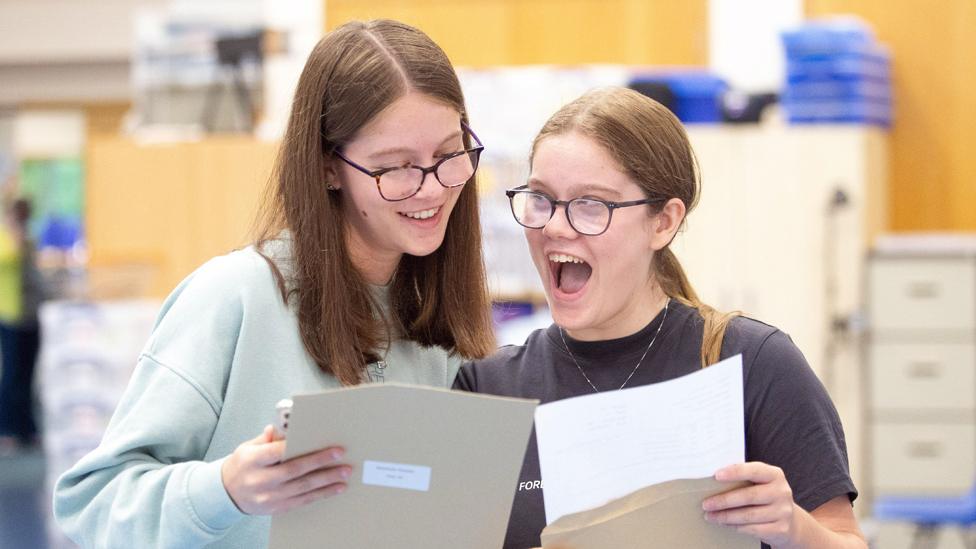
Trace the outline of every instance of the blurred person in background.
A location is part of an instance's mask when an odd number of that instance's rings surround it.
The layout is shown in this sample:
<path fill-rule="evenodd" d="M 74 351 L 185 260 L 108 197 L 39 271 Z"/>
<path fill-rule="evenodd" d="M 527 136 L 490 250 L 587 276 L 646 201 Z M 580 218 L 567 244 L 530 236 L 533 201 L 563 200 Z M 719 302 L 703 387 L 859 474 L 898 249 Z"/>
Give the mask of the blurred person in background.
<path fill-rule="evenodd" d="M 535 138 L 530 156 L 531 173 L 526 185 L 507 191 L 515 220 L 522 225 L 554 319 L 551 327 L 534 331 L 523 345 L 504 347 L 494 356 L 464 365 L 454 386 L 461 389 L 497 395 L 539 399 L 544 403 L 577 396 L 661 382 L 682 376 L 739 353 L 743 359 L 746 463 L 731 464 L 713 475 L 718 482 L 746 482 L 750 485 L 708 498 L 701 503 L 705 519 L 752 536 L 774 548 L 867 548 L 851 506 L 858 493 L 850 477 L 843 428 L 827 392 L 790 338 L 778 329 L 753 319 L 718 311 L 700 301 L 669 246 L 701 191 L 693 151 L 681 123 L 666 107 L 632 90 L 608 87 L 588 93 L 555 112 Z M 534 432 L 525 456 L 504 547 L 514 549 L 538 546 L 546 521 L 537 448 Z"/>
<path fill-rule="evenodd" d="M 236 549 L 267 546 L 272 515 L 344 492 L 352 468 L 343 462 L 344 448 L 332 447 L 282 463 L 285 444 L 267 424 L 280 398 L 371 381 L 386 381 L 449 387 L 463 359 L 485 356 L 495 348 L 481 248 L 475 175 L 482 146 L 469 126 L 459 80 L 446 54 L 420 30 L 394 21 L 350 22 L 327 34 L 313 50 L 299 80 L 290 117 L 270 186 L 259 237 L 253 246 L 211 260 L 186 279 L 164 303 L 156 325 L 101 444 L 57 481 L 53 512 L 66 533 L 84 547 L 224 547 Z"/>
<path fill-rule="evenodd" d="M 35 263 L 35 248 L 28 231 L 28 225 L 31 218 L 31 203 L 26 199 L 15 199 L 5 210 L 3 226 L 0 230 L 0 456 L 9 455 L 36 444 L 38 431 L 34 411 L 34 375 L 40 342 L 40 332 L 38 320 L 38 307 L 44 297 L 44 283 Z"/>

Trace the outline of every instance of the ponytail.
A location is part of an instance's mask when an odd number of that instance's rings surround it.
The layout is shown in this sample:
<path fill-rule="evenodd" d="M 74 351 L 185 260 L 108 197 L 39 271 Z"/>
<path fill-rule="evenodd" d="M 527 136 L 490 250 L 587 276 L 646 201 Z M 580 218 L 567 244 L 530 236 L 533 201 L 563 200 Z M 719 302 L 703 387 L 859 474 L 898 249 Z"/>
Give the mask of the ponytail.
<path fill-rule="evenodd" d="M 727 327 L 733 318 L 740 314 L 737 312 L 723 313 L 704 303 L 697 296 L 677 258 L 668 246 L 655 253 L 654 258 L 656 275 L 663 292 L 670 297 L 686 305 L 696 309 L 704 322 L 702 344 L 700 354 L 701 366 L 704 368 L 719 361 L 722 345 Z"/>

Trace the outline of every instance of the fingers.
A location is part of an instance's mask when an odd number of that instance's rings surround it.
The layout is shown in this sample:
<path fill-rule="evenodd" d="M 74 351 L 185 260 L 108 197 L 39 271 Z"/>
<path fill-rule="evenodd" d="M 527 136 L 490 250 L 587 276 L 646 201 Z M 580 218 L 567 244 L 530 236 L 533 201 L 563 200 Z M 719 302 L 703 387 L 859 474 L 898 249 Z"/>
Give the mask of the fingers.
<path fill-rule="evenodd" d="M 744 481 L 754 483 L 749 485 L 707 498 L 701 504 L 708 522 L 729 526 L 741 533 L 753 536 L 775 546 L 783 544 L 792 539 L 795 520 L 794 512 L 795 508 L 791 489 L 783 471 L 777 467 L 757 462 L 752 462 L 729 466 L 718 471 L 715 475 L 716 480 L 738 482 Z"/>
<path fill-rule="evenodd" d="M 344 449 L 337 447 L 331 447 L 306 455 L 291 459 L 274 467 L 275 472 L 283 475 L 283 482 L 301 477 L 313 471 L 337 465 L 345 454 Z"/>
<path fill-rule="evenodd" d="M 287 482 L 281 487 L 280 492 L 282 497 L 288 499 L 297 497 L 334 485 L 344 484 L 351 474 L 352 468 L 348 466 L 338 466 L 314 471 L 303 476 L 291 480 Z"/>
<path fill-rule="evenodd" d="M 769 506 L 754 506 L 750 507 L 741 507 L 732 509 L 717 511 L 710 511 L 705 514 L 705 518 L 710 522 L 718 523 L 735 526 L 748 525 L 755 525 L 773 522 L 779 518 L 772 510 Z"/>
<path fill-rule="evenodd" d="M 783 472 L 780 468 L 760 462 L 746 462 L 748 463 L 735 464 L 725 467 L 715 473 L 715 479 L 721 482 L 748 481 L 760 484 L 773 482 L 781 478 L 786 478 Z"/>
<path fill-rule="evenodd" d="M 705 499 L 702 506 L 704 511 L 717 511 L 734 508 L 768 504 L 776 500 L 777 493 L 775 489 L 771 489 L 769 485 L 759 484 L 737 489 Z"/>
<path fill-rule="evenodd" d="M 263 442 L 259 445 L 255 447 L 248 457 L 257 465 L 262 466 L 270 466 L 281 462 L 284 456 L 286 442 L 281 440 L 270 442 Z M 266 436 L 264 432 L 259 436 L 263 438 Z"/>
<path fill-rule="evenodd" d="M 330 484 L 330 485 L 305 493 L 301 495 L 289 498 L 281 502 L 274 511 L 273 514 L 281 513 L 300 506 L 306 505 L 314 501 L 343 493 L 347 487 L 345 484 Z"/>
<path fill-rule="evenodd" d="M 265 427 L 263 431 L 257 436 L 242 443 L 242 446 L 252 445 L 259 445 L 264 444 L 268 442 L 267 436 L 268 428 L 271 427 L 270 425 Z"/>
<path fill-rule="evenodd" d="M 351 474 L 351 467 L 339 463 L 346 453 L 342 447 L 332 447 L 283 462 L 286 441 L 273 440 L 273 429 L 268 426 L 260 435 L 240 445 L 224 462 L 221 468 L 221 479 L 228 494 L 240 510 L 248 514 L 263 514 L 276 513 L 299 504 L 339 493 L 346 489 L 345 481 Z"/>

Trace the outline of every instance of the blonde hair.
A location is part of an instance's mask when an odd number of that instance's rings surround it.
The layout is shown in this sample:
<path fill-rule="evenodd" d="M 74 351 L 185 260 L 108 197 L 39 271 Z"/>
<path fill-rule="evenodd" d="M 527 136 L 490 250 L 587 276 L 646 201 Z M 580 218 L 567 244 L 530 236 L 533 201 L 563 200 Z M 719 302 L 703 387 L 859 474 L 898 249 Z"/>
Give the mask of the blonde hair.
<path fill-rule="evenodd" d="M 389 20 L 346 23 L 326 35 L 313 50 L 299 79 L 289 120 L 258 223 L 257 249 L 286 230 L 291 231 L 293 280 L 286 281 L 272 259 L 268 258 L 285 301 L 294 298 L 301 336 L 307 352 L 323 371 L 330 373 L 346 386 L 362 382 L 366 364 L 375 360 L 378 349 L 390 343 L 392 333 L 425 346 L 437 345 L 468 358 L 482 358 L 495 349 L 481 242 L 475 177 L 463 188 L 452 213 L 442 246 L 426 257 L 403 254 L 389 289 L 390 326 L 363 276 L 352 264 L 345 239 L 346 224 L 341 208 L 342 193 L 326 191 L 337 150 L 384 109 L 412 89 L 458 110 L 461 121 L 468 121 L 459 80 L 446 54 L 427 35 L 412 26 Z"/>
<path fill-rule="evenodd" d="M 683 202 L 688 213 L 697 205 L 700 189 L 698 165 L 686 133 L 679 120 L 663 105 L 630 89 L 609 86 L 587 93 L 563 107 L 548 120 L 533 142 L 533 154 L 541 141 L 551 136 L 577 132 L 593 140 L 605 149 L 649 198 L 677 198 Z M 667 296 L 696 309 L 703 321 L 703 337 L 700 355 L 702 368 L 719 360 L 725 331 L 737 312 L 723 313 L 702 302 L 690 283 L 680 263 L 669 245 L 654 253 L 653 272 L 662 290 Z"/>

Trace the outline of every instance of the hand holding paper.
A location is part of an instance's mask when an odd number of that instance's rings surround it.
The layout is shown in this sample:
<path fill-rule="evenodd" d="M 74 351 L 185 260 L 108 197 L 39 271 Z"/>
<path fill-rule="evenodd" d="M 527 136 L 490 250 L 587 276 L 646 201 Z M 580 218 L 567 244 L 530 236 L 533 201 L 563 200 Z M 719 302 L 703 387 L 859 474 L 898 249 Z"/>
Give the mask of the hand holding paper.
<path fill-rule="evenodd" d="M 593 508 L 647 486 L 674 479 L 710 477 L 725 465 L 744 462 L 745 448 L 741 355 L 738 355 L 693 374 L 658 384 L 572 398 L 538 406 L 535 415 L 540 464 L 545 490 L 546 520 L 550 524 L 563 515 Z"/>
<path fill-rule="evenodd" d="M 702 500 L 717 493 L 741 491 L 746 483 L 723 483 L 711 477 L 719 468 L 744 462 L 745 447 L 741 356 L 736 356 L 693 374 L 658 384 L 568 399 L 540 406 L 536 411 L 536 428 L 548 526 L 541 537 L 546 548 L 562 543 L 582 549 L 594 547 L 653 547 L 665 546 L 743 548 L 755 546 L 756 540 L 727 527 L 708 524 L 703 519 Z"/>
<path fill-rule="evenodd" d="M 751 462 L 729 466 L 718 471 L 714 477 L 719 481 L 749 481 L 752 485 L 709 498 L 704 501 L 702 507 L 706 512 L 705 519 L 712 523 L 728 525 L 740 532 L 746 533 L 762 539 L 775 547 L 791 543 L 795 527 L 794 514 L 796 507 L 791 489 L 783 471 L 778 467 L 758 462 Z"/>

